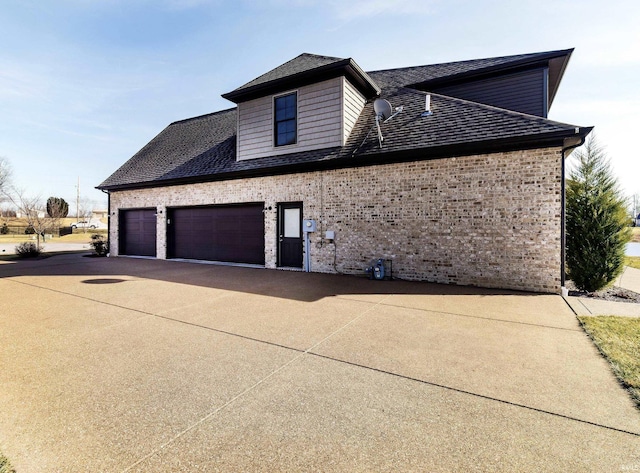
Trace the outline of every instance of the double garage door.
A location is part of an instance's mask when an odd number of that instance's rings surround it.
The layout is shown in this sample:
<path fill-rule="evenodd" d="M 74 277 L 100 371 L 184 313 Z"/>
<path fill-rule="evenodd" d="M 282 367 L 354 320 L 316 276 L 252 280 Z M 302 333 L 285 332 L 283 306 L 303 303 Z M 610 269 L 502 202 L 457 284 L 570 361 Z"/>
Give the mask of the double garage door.
<path fill-rule="evenodd" d="M 249 204 L 222 206 L 192 207 L 168 209 L 167 217 L 167 257 L 264 265 L 265 259 L 263 203 L 258 204 Z"/>
<path fill-rule="evenodd" d="M 263 203 L 257 204 L 175 208 L 167 209 L 167 257 L 264 265 L 265 261 Z M 134 209 L 120 211 L 120 255 L 156 256 L 156 233 L 157 229 L 155 209 Z"/>

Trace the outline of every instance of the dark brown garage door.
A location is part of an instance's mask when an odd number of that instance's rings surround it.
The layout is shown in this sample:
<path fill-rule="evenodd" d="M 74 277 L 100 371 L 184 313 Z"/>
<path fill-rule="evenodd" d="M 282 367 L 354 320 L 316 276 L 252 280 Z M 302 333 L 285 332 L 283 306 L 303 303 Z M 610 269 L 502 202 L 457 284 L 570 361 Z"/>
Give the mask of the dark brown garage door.
<path fill-rule="evenodd" d="M 156 256 L 156 209 L 133 209 L 120 211 L 119 228 L 119 254 L 124 255 L 147 256 Z"/>
<path fill-rule="evenodd" d="M 168 257 L 264 265 L 265 260 L 264 251 L 264 227 L 263 204 L 179 208 L 171 209 L 168 215 Z"/>

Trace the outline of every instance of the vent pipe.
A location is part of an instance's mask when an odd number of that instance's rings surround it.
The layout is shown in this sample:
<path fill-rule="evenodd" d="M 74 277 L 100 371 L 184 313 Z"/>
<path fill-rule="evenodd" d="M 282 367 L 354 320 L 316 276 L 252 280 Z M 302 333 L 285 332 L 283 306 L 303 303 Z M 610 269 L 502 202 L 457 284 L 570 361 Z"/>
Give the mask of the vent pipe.
<path fill-rule="evenodd" d="M 431 96 L 432 95 L 428 94 L 425 97 L 425 111 L 420 115 L 423 117 L 429 116 L 433 114 L 431 110 Z"/>

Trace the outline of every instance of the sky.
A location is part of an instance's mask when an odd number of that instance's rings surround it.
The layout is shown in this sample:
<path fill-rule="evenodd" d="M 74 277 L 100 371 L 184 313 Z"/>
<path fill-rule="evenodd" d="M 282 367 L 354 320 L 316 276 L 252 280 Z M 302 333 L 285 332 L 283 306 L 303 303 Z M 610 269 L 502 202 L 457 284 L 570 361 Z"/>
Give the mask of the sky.
<path fill-rule="evenodd" d="M 0 155 L 12 164 L 14 185 L 32 196 L 65 198 L 74 213 L 77 196 L 97 208 L 106 208 L 107 197 L 95 188 L 171 122 L 234 107 L 221 96 L 304 52 L 353 59 L 366 71 L 575 48 L 548 118 L 578 126 L 592 126 L 626 195 L 640 194 L 640 162 L 634 140 L 639 123 L 637 112 L 640 107 L 640 3 L 636 0 L 475 0 L 93 0 L 2 0 L 0 11 Z"/>

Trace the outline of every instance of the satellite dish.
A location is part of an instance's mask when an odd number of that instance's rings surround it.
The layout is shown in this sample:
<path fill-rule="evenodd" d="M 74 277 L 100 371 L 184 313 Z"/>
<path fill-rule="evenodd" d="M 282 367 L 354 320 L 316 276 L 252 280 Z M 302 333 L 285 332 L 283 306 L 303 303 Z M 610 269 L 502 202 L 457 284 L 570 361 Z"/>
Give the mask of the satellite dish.
<path fill-rule="evenodd" d="M 382 150 L 384 138 L 380 124 L 387 122 L 404 110 L 404 106 L 395 107 L 395 113 L 389 101 L 378 97 L 373 104 L 375 115 L 375 124 L 369 131 L 360 145 L 353 151 L 352 155 L 353 157 L 363 144 L 364 144 L 375 127 L 377 130 L 379 146 Z"/>
<path fill-rule="evenodd" d="M 379 98 L 374 101 L 374 110 L 376 114 L 376 117 L 381 118 L 383 121 L 391 117 L 392 113 L 392 107 L 389 101 Z"/>

